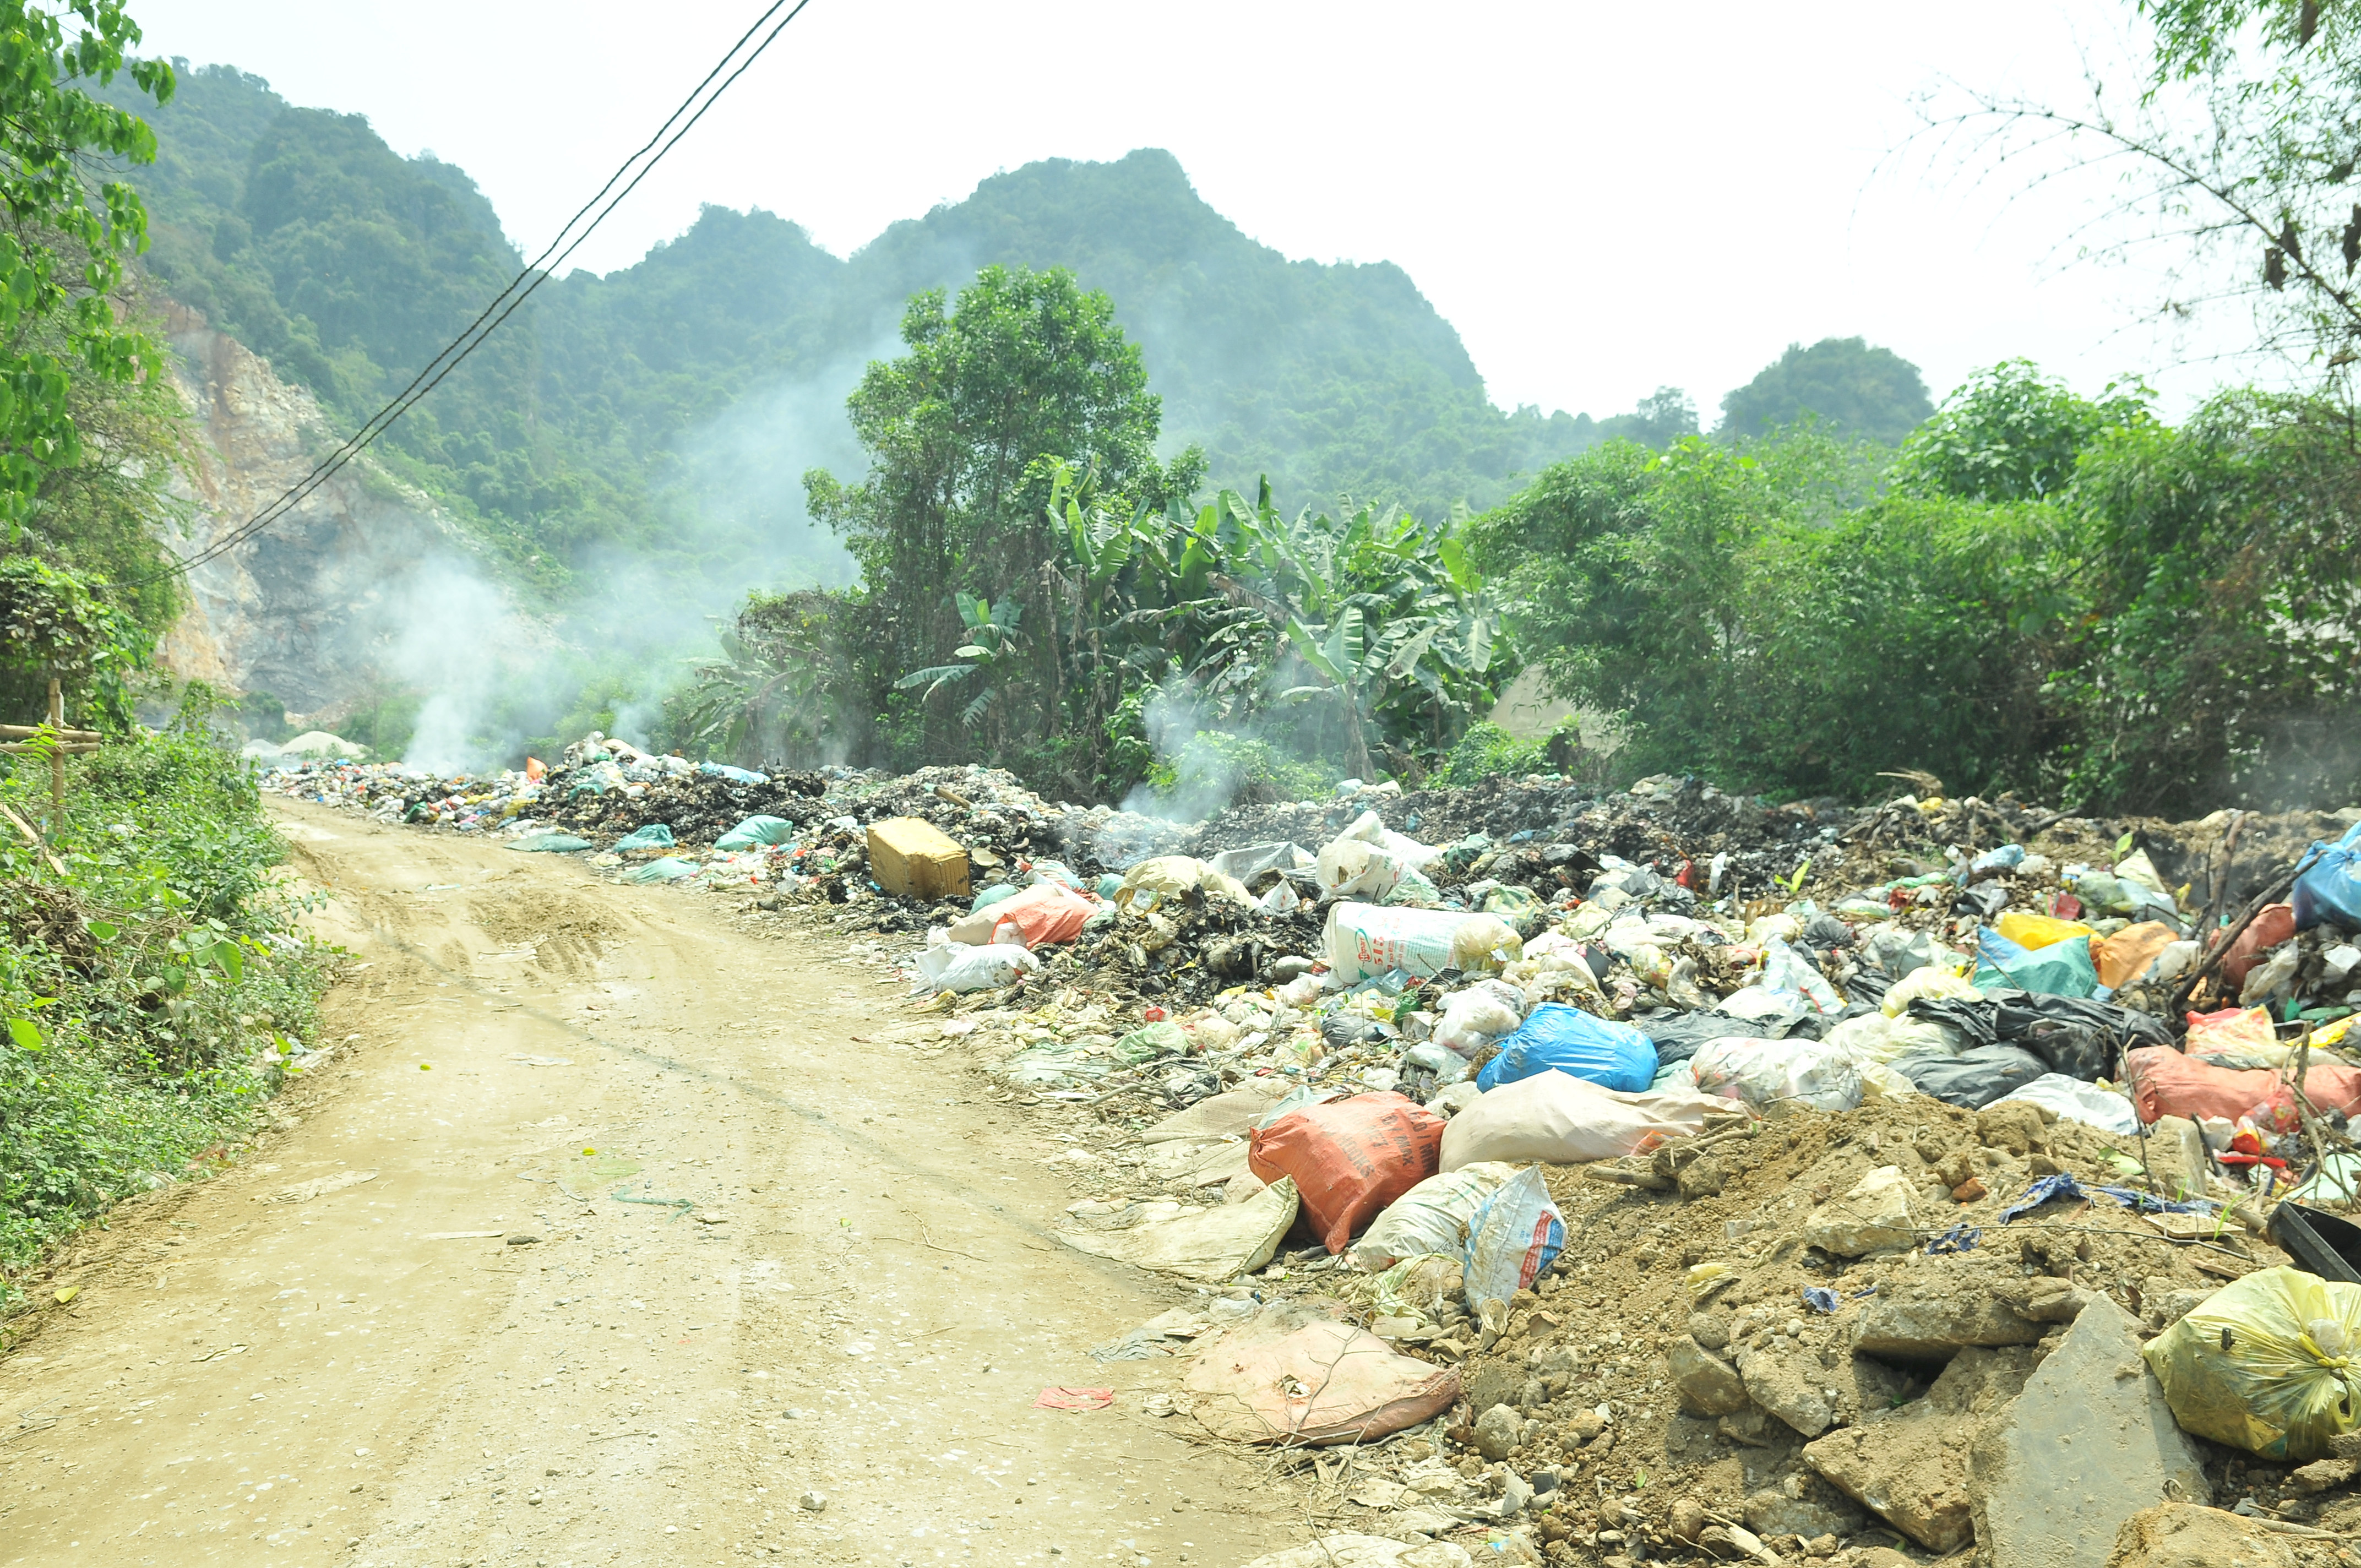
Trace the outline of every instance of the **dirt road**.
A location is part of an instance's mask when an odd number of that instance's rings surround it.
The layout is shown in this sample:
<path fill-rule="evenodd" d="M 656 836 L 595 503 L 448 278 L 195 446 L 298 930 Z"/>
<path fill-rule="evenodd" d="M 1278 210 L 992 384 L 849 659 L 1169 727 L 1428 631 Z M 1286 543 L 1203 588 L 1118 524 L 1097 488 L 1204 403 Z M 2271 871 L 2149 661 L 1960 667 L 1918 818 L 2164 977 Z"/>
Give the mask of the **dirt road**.
<path fill-rule="evenodd" d="M 602 885 L 577 864 L 295 805 L 285 811 L 300 872 L 332 894 L 318 928 L 358 957 L 326 1003 L 331 1057 L 278 1101 L 276 1125 L 225 1175 L 143 1199 L 85 1241 L 59 1281 L 79 1294 L 0 1367 L 0 1564 L 335 1564 L 373 1568 L 531 1564 L 1080 1563 L 1233 1564 L 1308 1537 L 1300 1515 L 1252 1464 L 1186 1442 L 1140 1408 L 1146 1363 L 1093 1361 L 1087 1349 L 1192 1295 L 1055 1245 L 1046 1233 L 1069 1195 L 1043 1161 L 1059 1149 L 897 1003 L 873 965 L 794 915 L 753 920 L 707 894 Z M 1114 1408 L 1081 1413 L 1034 1407 L 1049 1386 L 1114 1387 Z"/>

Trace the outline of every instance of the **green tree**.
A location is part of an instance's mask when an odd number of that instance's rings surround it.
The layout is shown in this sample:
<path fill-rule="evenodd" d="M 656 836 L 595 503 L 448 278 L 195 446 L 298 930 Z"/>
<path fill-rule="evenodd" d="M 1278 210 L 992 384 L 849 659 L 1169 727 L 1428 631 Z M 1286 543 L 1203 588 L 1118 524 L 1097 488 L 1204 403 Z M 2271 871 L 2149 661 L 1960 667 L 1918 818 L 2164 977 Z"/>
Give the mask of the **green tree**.
<path fill-rule="evenodd" d="M 1974 373 L 1904 444 L 1890 471 L 1893 485 L 1905 492 L 1992 501 L 2032 500 L 2058 496 L 2071 482 L 2079 458 L 2107 430 L 2148 421 L 2145 389 L 2136 387 L 2094 400 L 2081 398 L 2025 359 L 2013 359 Z"/>
<path fill-rule="evenodd" d="M 1659 452 L 1700 431 L 1695 405 L 1684 389 L 1661 386 L 1655 392 L 1642 400 L 1633 413 L 1612 416 L 1598 422 L 1597 431 L 1599 441 L 1625 440 Z"/>
<path fill-rule="evenodd" d="M 1971 107 L 1931 128 L 1982 135 L 1984 159 L 1995 165 L 2024 154 L 2067 145 L 2107 181 L 2108 228 L 2119 237 L 2096 247 L 2120 259 L 2134 257 L 2170 280 L 2166 313 L 2181 317 L 2231 301 L 2250 308 L 2257 347 L 2339 367 L 2361 357 L 2361 212 L 2352 182 L 2361 160 L 2361 16 L 2334 0 L 2138 0 L 2136 9 L 2149 25 L 2153 49 L 2145 81 L 2126 84 L 2091 75 L 2087 100 L 2075 107 L 1998 93 L 1970 93 Z"/>
<path fill-rule="evenodd" d="M 903 357 L 872 364 L 848 403 L 855 433 L 871 457 L 867 477 L 851 486 L 818 468 L 806 476 L 809 512 L 841 534 L 862 568 L 873 652 L 884 679 L 950 663 L 966 638 L 956 595 L 1021 605 L 1036 623 L 1048 618 L 1049 587 L 1043 570 L 1063 556 L 1068 540 L 1049 508 L 1058 460 L 1092 473 L 1100 488 L 1157 509 L 1193 489 L 1203 466 L 1193 450 L 1163 466 L 1153 453 L 1160 415 L 1138 348 L 1126 340 L 1106 295 L 1082 291 L 1070 272 L 986 268 L 950 309 L 939 289 L 915 295 L 902 317 Z M 1004 703 L 998 708 L 1014 726 L 1039 718 Z M 949 728 L 939 738 L 958 744 Z"/>
<path fill-rule="evenodd" d="M 145 211 L 131 185 L 112 180 L 93 192 L 83 175 L 84 160 L 111 158 L 147 162 L 156 154 L 153 134 L 138 116 L 93 96 L 87 86 L 104 87 L 120 73 L 159 103 L 170 97 L 174 79 L 170 65 L 126 56 L 142 35 L 117 0 L 71 0 L 62 14 L 16 0 L 0 0 L 0 206 L 7 224 L 0 237 L 0 508 L 13 536 L 30 514 L 47 477 L 81 460 L 83 435 L 73 417 L 73 385 L 82 377 L 123 383 L 162 373 L 161 354 L 149 337 L 119 323 L 107 297 L 120 281 L 124 259 L 145 247 Z M 67 16 L 81 22 L 69 36 Z"/>
<path fill-rule="evenodd" d="M 1823 339 L 1808 347 L 1794 344 L 1746 385 L 1730 392 L 1721 400 L 1723 434 L 1755 439 L 1811 416 L 1847 434 L 1889 445 L 1899 443 L 1934 411 L 1917 367 L 1891 350 L 1869 345 L 1859 336 Z"/>
<path fill-rule="evenodd" d="M 2351 634 L 2353 606 L 2361 602 L 2361 455 L 2348 409 L 2331 400 L 2236 392 L 2214 398 L 2179 429 L 2145 420 L 2108 430 L 2083 458 L 2070 501 L 2085 518 L 2085 572 L 2094 612 L 2082 655 L 2061 685 L 2076 721 L 2070 786 L 2073 797 L 2140 811 L 2191 812 L 2230 801 L 2268 807 L 2349 803 L 2361 777 L 2361 647 Z"/>
<path fill-rule="evenodd" d="M 2053 508 L 1872 496 L 1872 449 L 1809 427 L 1738 449 L 1695 438 L 1659 456 L 1620 442 L 1552 468 L 1513 502 L 1475 521 L 1470 547 L 1510 606 L 1515 639 L 1559 695 L 1624 719 L 1631 738 L 1619 762 L 1638 772 L 1696 771 L 1730 786 L 1805 795 L 1868 793 L 1884 768 L 1924 766 L 1961 788 L 2035 787 L 2060 736 L 2048 684 L 2074 623 L 2073 569 L 2079 558 L 2065 516 Z"/>

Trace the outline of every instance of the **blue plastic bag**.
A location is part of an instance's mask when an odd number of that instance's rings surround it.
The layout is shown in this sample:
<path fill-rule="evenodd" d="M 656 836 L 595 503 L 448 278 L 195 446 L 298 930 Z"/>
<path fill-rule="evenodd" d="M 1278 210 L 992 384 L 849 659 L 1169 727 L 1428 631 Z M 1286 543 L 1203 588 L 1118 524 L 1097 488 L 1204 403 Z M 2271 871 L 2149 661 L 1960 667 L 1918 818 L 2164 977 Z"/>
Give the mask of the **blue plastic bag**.
<path fill-rule="evenodd" d="M 699 771 L 708 776 L 719 777 L 730 782 L 743 784 L 759 784 L 769 783 L 769 775 L 728 765 L 708 762 L 699 764 Z"/>
<path fill-rule="evenodd" d="M 714 842 L 718 850 L 737 851 L 792 842 L 795 826 L 788 820 L 773 816 L 758 814 L 746 818 Z"/>
<path fill-rule="evenodd" d="M 2334 845 L 2314 844 L 2312 863 L 2295 882 L 2291 898 L 2296 929 L 2306 930 L 2332 919 L 2345 927 L 2361 927 L 2361 823 L 2357 823 Z"/>
<path fill-rule="evenodd" d="M 1539 1165 L 1524 1168 L 1483 1201 L 1469 1223 L 1469 1244 L 1464 1267 L 1466 1295 L 1471 1309 L 1488 1299 L 1507 1304 L 1520 1289 L 1530 1289 L 1564 1247 L 1564 1219 L 1547 1191 Z"/>
<path fill-rule="evenodd" d="M 1659 1064 L 1655 1047 L 1644 1034 L 1630 1025 L 1601 1019 L 1566 1003 L 1550 1003 L 1537 1006 L 1516 1031 L 1502 1038 L 1499 1050 L 1477 1076 L 1478 1088 L 1485 1091 L 1553 1069 L 1618 1091 L 1642 1091 L 1652 1085 Z"/>
<path fill-rule="evenodd" d="M 668 825 L 657 823 L 646 825 L 618 841 L 613 847 L 617 851 L 653 849 L 667 849 L 675 846 L 675 839 Z"/>
<path fill-rule="evenodd" d="M 2006 938 L 1990 926 L 1978 928 L 1978 956 L 1981 966 L 1998 970 L 2009 963 L 2028 956 L 2032 950 Z"/>

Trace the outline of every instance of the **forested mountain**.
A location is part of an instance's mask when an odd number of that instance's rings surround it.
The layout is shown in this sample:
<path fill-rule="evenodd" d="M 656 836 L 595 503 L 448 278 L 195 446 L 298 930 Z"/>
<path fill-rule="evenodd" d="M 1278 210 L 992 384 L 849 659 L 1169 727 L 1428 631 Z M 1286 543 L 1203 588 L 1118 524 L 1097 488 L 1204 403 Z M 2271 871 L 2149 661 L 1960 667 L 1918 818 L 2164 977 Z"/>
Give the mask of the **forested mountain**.
<path fill-rule="evenodd" d="M 1397 266 L 1293 262 L 1248 238 L 1198 197 L 1170 154 L 1145 148 L 1110 164 L 1045 160 L 985 181 L 968 200 L 895 225 L 848 259 L 829 255 L 795 225 L 766 213 L 709 208 L 690 230 L 620 272 L 555 279 L 379 446 L 399 472 L 452 503 L 518 580 L 555 592 L 609 544 L 671 559 L 672 569 L 723 583 L 837 556 L 803 521 L 799 474 L 849 456 L 840 402 L 865 361 L 887 350 L 907 296 L 927 287 L 957 287 L 989 262 L 1066 267 L 1111 295 L 1165 402 L 1165 444 L 1203 444 L 1213 483 L 1251 489 L 1267 474 L 1285 506 L 1352 496 L 1436 513 L 1503 499 L 1518 477 L 1596 443 L 1605 428 L 1587 417 L 1494 409 L 1458 336 Z M 164 285 L 355 422 L 396 391 L 521 264 L 489 204 L 461 170 L 430 157 L 400 158 L 357 116 L 291 106 L 258 78 L 215 66 L 184 70 L 175 100 L 149 115 L 162 151 L 155 166 L 128 170 L 150 204 L 155 237 L 149 266 Z"/>

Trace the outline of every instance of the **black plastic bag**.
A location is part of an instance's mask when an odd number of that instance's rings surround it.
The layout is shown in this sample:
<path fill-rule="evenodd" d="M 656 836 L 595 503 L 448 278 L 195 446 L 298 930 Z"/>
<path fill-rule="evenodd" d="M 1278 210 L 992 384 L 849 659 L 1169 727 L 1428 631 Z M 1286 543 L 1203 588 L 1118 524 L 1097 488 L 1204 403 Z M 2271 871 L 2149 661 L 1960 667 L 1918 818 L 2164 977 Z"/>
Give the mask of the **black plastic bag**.
<path fill-rule="evenodd" d="M 1904 1057 L 1891 1064 L 1894 1070 L 1931 1098 L 1976 1111 L 2052 1070 L 2049 1064 L 2029 1051 L 2012 1045 L 1993 1045 L 1976 1047 L 1956 1057 L 1936 1056 Z"/>
<path fill-rule="evenodd" d="M 1712 1012 L 1680 1013 L 1667 1009 L 1653 1014 L 1634 1015 L 1631 1021 L 1656 1047 L 1660 1066 L 1689 1059 L 1701 1046 L 1713 1039 L 1732 1036 L 1770 1037 L 1766 1026 L 1755 1021 Z"/>
<path fill-rule="evenodd" d="M 2014 991 L 1990 992 L 1996 1040 L 2018 1045 L 2048 1061 L 2053 1071 L 2091 1082 L 2115 1072 L 2122 1052 L 2143 1046 L 2172 1044 L 2165 1025 L 2149 1014 L 2096 1001 Z"/>
<path fill-rule="evenodd" d="M 1949 997 L 1921 997 L 1911 1000 L 1907 1010 L 1910 1017 L 1944 1024 L 1961 1035 L 1969 1047 L 1983 1047 L 1997 1043 L 1996 1009 L 1991 1002 Z"/>

